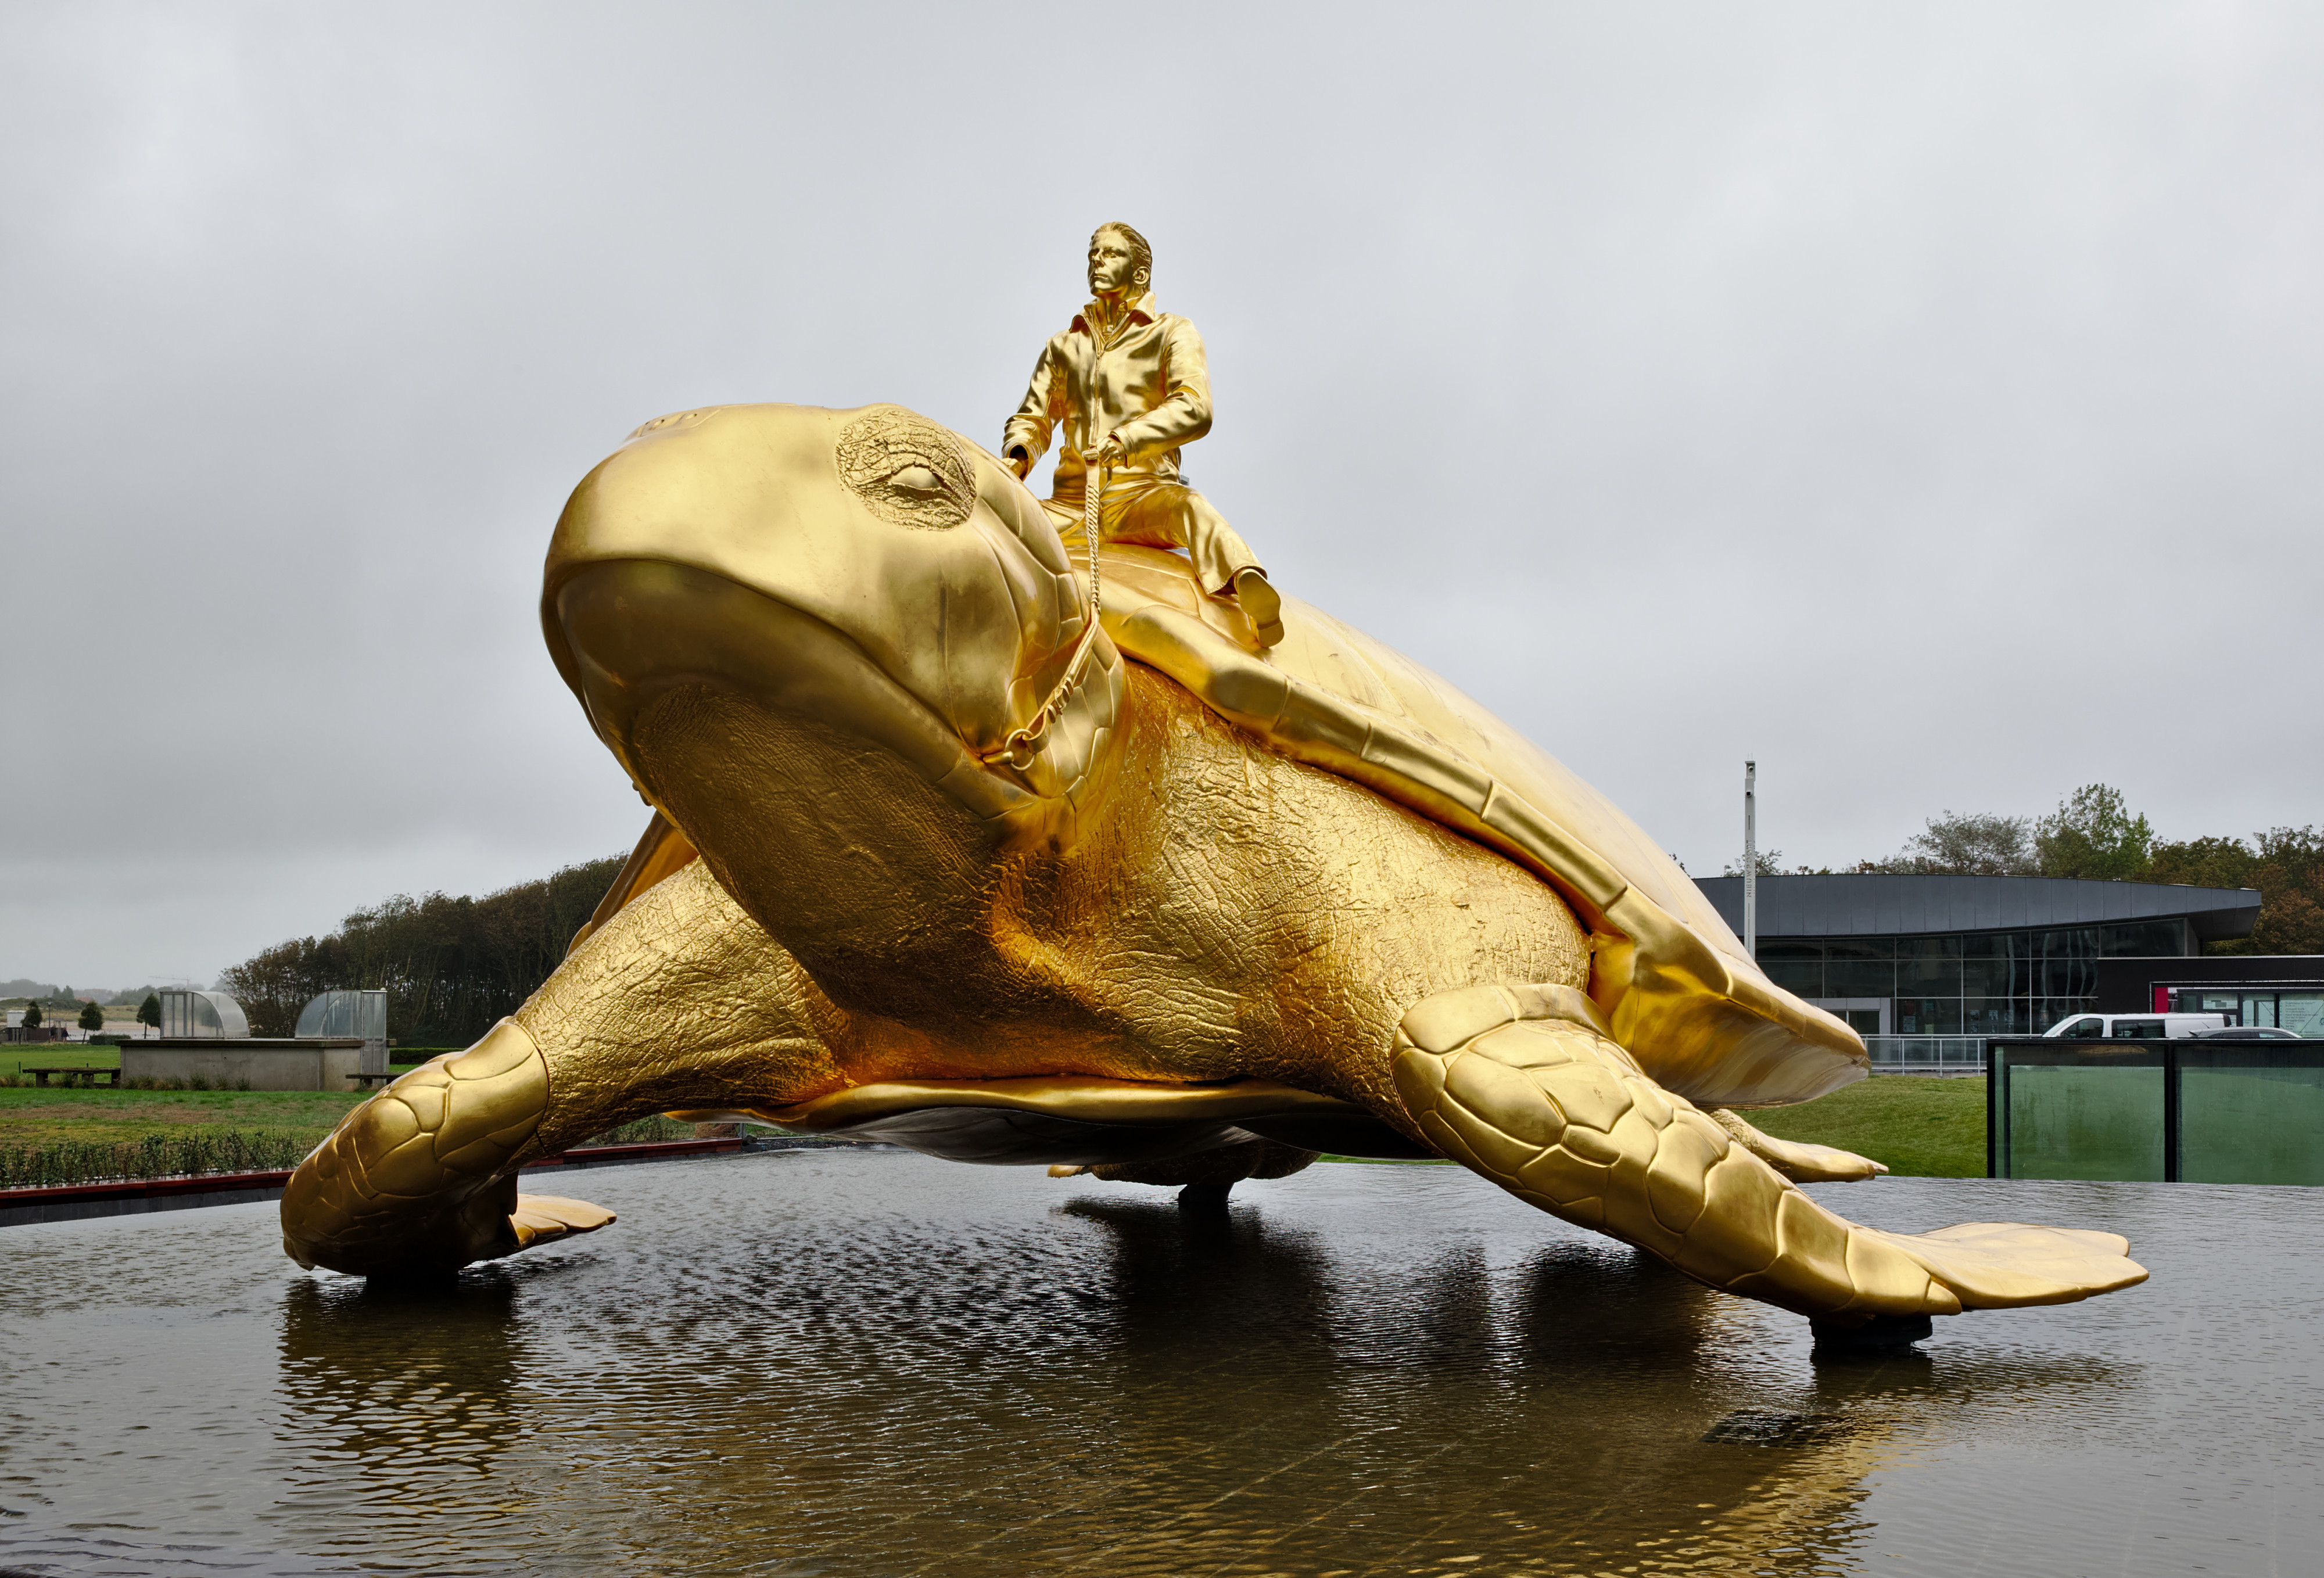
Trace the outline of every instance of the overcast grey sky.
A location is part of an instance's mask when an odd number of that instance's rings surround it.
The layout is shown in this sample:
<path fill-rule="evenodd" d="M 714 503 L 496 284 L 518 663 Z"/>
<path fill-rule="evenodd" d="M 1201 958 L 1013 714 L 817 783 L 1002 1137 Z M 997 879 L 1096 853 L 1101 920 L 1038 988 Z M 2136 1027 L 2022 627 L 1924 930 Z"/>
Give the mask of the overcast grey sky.
<path fill-rule="evenodd" d="M 2323 820 L 2318 600 L 2324 576 L 2324 9 L 2311 5 L 1250 6 L 120 5 L 0 6 L 0 656 L 5 679 L 0 974 L 111 986 L 217 970 L 394 891 L 480 891 L 628 846 L 646 815 L 553 673 L 535 623 L 539 558 L 570 486 L 642 419 L 706 402 L 897 401 L 992 444 L 1041 343 L 1081 301 L 1080 253 L 1094 222 L 1127 218 L 1156 245 L 1157 297 L 1206 336 L 1219 420 L 1186 465 L 1286 586 L 1430 663 L 1586 775 L 1702 875 L 1738 849 L 1741 760 L 1759 760 L 1763 845 L 1834 865 L 1892 852 L 1937 810 L 2043 811 L 2080 782 L 2113 781 L 2171 837 Z"/>

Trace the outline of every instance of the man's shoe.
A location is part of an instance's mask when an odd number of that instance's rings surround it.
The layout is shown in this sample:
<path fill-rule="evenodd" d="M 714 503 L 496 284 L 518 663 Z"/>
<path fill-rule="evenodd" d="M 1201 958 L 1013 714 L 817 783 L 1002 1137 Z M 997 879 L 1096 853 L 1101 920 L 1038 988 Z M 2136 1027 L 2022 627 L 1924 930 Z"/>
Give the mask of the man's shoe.
<path fill-rule="evenodd" d="M 1283 641 L 1286 632 L 1281 619 L 1281 598 L 1259 568 L 1249 568 L 1237 572 L 1232 584 L 1233 594 L 1252 624 L 1260 649 L 1270 648 Z"/>

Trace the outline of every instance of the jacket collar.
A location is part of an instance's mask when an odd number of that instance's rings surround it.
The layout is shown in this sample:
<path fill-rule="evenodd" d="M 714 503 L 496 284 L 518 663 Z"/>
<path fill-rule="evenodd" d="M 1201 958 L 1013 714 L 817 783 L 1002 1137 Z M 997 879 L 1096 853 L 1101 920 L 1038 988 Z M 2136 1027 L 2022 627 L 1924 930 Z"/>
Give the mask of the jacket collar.
<path fill-rule="evenodd" d="M 1153 323 L 1160 315 L 1153 293 L 1148 291 L 1129 306 L 1125 320 L 1134 323 Z M 1098 320 L 1098 304 L 1093 300 L 1077 312 L 1068 328 L 1096 336 L 1095 325 Z M 1111 327 L 1117 329 L 1122 326 L 1118 324 Z"/>

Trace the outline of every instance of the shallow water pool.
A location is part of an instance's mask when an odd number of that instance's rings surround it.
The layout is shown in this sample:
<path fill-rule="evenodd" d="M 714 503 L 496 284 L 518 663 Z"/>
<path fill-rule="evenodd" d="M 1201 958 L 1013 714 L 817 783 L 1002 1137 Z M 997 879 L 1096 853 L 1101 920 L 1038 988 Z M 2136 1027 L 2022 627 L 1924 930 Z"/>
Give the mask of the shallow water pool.
<path fill-rule="evenodd" d="M 1903 1178 L 1814 1191 L 1856 1218 L 1913 1232 L 1962 1220 L 2015 1219 L 2116 1230 L 2155 1275 L 2146 1287 L 2077 1306 L 1944 1319 L 1919 1358 L 1812 1361 L 1804 1321 L 1706 1290 L 1618 1245 L 1536 1214 L 1456 1167 L 1335 1165 L 1239 1189 L 1223 1218 L 1182 1214 L 1167 1191 L 880 1154 L 796 1151 L 595 1171 L 557 1183 L 622 1213 L 605 1233 L 466 1273 L 456 1288 L 394 1295 L 281 1259 L 272 1204 L 0 1230 L 0 1573 L 300 1573 L 355 1569 L 453 1573 L 1205 1574 L 1809 1573 L 2106 1575 L 2324 1573 L 2319 1296 L 2324 1294 L 2324 1194 L 2295 1189 Z"/>

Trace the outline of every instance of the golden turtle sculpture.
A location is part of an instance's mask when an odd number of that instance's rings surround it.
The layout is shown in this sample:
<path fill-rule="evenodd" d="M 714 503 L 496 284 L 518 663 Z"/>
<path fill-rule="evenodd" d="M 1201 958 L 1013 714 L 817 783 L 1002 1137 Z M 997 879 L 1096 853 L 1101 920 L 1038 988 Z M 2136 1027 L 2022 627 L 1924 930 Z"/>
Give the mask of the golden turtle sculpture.
<path fill-rule="evenodd" d="M 1436 677 L 1315 609 L 1286 600 L 1280 643 L 1263 650 L 1237 604 L 1203 593 L 1185 559 L 1152 548 L 1086 549 L 996 457 L 913 412 L 759 405 L 693 411 L 649 423 L 579 484 L 558 523 L 546 564 L 542 623 L 558 669 L 655 817 L 569 957 L 534 997 L 472 1047 L 406 1074 L 355 1112 L 299 1168 L 281 1202 L 287 1251 L 300 1263 L 361 1274 L 436 1273 L 606 1225 L 595 1205 L 517 1193 L 518 1168 L 620 1122 L 657 1112 L 879 1138 L 940 1157 L 1207 1189 L 1297 1171 L 1318 1154 L 1450 1158 L 1544 1211 L 1640 1247 L 1707 1284 L 1839 1324 L 2079 1299 L 2144 1279 L 2116 1235 L 1995 1223 L 1902 1236 L 1849 1223 L 1795 1186 L 1880 1171 L 1864 1158 L 1766 1138 L 1732 1110 L 1808 1101 L 1865 1075 L 1864 1047 L 1845 1025 L 1773 986 L 1674 861 L 1595 790 Z"/>

